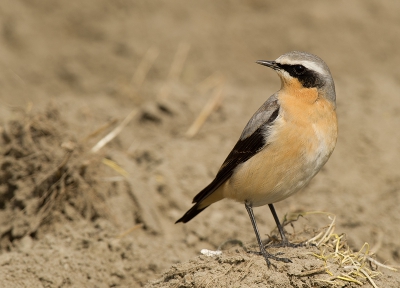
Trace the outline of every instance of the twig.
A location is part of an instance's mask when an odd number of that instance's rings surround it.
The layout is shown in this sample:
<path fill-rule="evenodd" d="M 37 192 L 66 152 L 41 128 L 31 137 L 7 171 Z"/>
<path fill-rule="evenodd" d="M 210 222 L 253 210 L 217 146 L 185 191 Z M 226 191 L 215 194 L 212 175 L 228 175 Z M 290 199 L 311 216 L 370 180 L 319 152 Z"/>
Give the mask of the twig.
<path fill-rule="evenodd" d="M 116 162 L 106 158 L 103 158 L 101 162 L 114 170 L 119 174 L 125 177 L 126 179 L 129 175 L 129 173 L 124 169 L 116 163 Z"/>
<path fill-rule="evenodd" d="M 317 234 L 317 235 L 310 239 L 305 242 L 308 243 L 316 242 L 316 240 L 320 238 L 322 235 L 323 233 L 324 235 L 324 231 L 321 231 L 321 232 Z"/>
<path fill-rule="evenodd" d="M 378 266 L 388 269 L 392 271 L 397 271 L 397 269 L 393 267 L 389 266 L 379 262 L 379 261 L 376 260 L 371 257 L 368 257 L 367 255 L 366 259 L 371 262 Z"/>
<path fill-rule="evenodd" d="M 298 274 L 296 274 L 296 276 L 301 277 L 309 276 L 311 275 L 320 273 L 325 272 L 326 268 L 325 266 L 322 267 L 310 270 L 305 271 Z"/>
<path fill-rule="evenodd" d="M 206 104 L 201 111 L 198 116 L 190 127 L 186 132 L 186 136 L 190 138 L 196 135 L 207 119 L 213 111 L 217 109 L 221 104 L 223 97 L 223 92 L 224 86 L 222 82 L 216 89 L 216 90 L 214 94 Z"/>
<path fill-rule="evenodd" d="M 169 96 L 171 88 L 171 82 L 177 80 L 182 70 L 187 57 L 188 53 L 190 49 L 190 45 L 189 44 L 185 42 L 181 42 L 179 45 L 173 61 L 171 65 L 170 71 L 168 76 L 168 80 L 165 82 L 160 91 L 158 97 L 158 99 L 165 99 Z"/>
<path fill-rule="evenodd" d="M 172 64 L 171 67 L 169 75 L 169 80 L 174 80 L 178 79 L 180 74 L 182 70 L 187 57 L 188 53 L 190 49 L 190 44 L 189 44 L 185 42 L 181 42 L 179 45 Z"/>
<path fill-rule="evenodd" d="M 118 120 L 116 119 L 112 119 L 112 120 L 105 124 L 100 127 L 94 131 L 84 138 L 84 142 L 98 135 L 102 132 L 110 127 L 115 124 Z"/>
<path fill-rule="evenodd" d="M 145 225 L 142 223 L 135 225 L 127 230 L 116 236 L 115 238 L 118 239 L 124 238 L 126 236 L 136 230 L 143 227 Z"/>
<path fill-rule="evenodd" d="M 123 129 L 134 117 L 137 113 L 137 112 L 136 108 L 134 111 L 133 109 L 124 120 L 115 128 L 108 134 L 97 143 L 91 150 L 92 153 L 96 153 L 97 152 L 104 146 L 118 135 Z"/>
<path fill-rule="evenodd" d="M 138 65 L 136 70 L 132 78 L 131 82 L 135 87 L 136 88 L 140 88 L 144 81 L 146 77 L 148 72 L 157 58 L 159 54 L 159 49 L 154 46 L 148 49 L 139 65 Z"/>
<path fill-rule="evenodd" d="M 205 92 L 216 86 L 223 81 L 223 75 L 218 71 L 216 71 L 205 79 L 199 84 L 198 83 L 197 87 L 201 92 Z"/>
<path fill-rule="evenodd" d="M 371 254 L 376 254 L 376 253 L 381 247 L 383 238 L 383 234 L 382 231 L 378 230 L 377 233 L 377 238 L 378 238 L 376 243 L 371 249 Z"/>
<path fill-rule="evenodd" d="M 320 246 L 320 245 L 328 240 L 329 240 L 329 236 L 331 235 L 333 231 L 332 231 L 333 229 L 336 217 L 335 215 L 330 225 L 321 239 L 316 245 L 317 247 Z"/>
<path fill-rule="evenodd" d="M 370 276 L 365 270 L 361 268 L 360 271 L 367 277 L 371 284 L 374 288 L 378 288 L 378 287 Z"/>
<path fill-rule="evenodd" d="M 346 281 L 356 283 L 361 286 L 362 284 L 362 282 L 358 281 L 360 280 L 354 279 L 354 278 L 347 275 L 345 276 L 336 276 L 335 278 Z"/>

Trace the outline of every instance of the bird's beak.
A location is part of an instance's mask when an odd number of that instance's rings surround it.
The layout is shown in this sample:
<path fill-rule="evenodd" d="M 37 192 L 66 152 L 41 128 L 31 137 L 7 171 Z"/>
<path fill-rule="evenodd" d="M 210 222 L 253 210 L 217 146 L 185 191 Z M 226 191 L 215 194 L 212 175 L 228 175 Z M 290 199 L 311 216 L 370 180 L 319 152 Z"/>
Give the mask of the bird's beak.
<path fill-rule="evenodd" d="M 256 63 L 261 65 L 269 67 L 275 70 L 276 70 L 280 69 L 279 65 L 274 61 L 273 61 L 260 60 L 256 61 Z"/>

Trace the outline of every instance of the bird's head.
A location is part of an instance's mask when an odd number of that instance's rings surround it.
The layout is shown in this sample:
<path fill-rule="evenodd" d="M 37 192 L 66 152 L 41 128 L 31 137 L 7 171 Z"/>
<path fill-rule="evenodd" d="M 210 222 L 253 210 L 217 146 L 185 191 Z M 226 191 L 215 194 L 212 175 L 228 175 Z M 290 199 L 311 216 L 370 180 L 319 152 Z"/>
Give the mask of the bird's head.
<path fill-rule="evenodd" d="M 282 55 L 274 61 L 270 61 L 260 60 L 255 62 L 257 63 L 272 68 L 277 72 L 281 79 L 283 88 L 290 85 L 294 85 L 309 89 L 317 89 L 320 94 L 335 105 L 336 98 L 334 82 L 329 69 L 325 62 L 317 56 L 309 53 L 296 51 L 293 51 Z"/>

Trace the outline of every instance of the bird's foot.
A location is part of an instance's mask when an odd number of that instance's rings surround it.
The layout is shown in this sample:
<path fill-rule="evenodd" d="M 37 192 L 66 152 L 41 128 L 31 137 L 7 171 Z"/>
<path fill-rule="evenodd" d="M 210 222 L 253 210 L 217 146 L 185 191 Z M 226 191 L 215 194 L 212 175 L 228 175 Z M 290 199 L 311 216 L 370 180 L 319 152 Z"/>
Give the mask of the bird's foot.
<path fill-rule="evenodd" d="M 290 259 L 286 258 L 278 257 L 278 255 L 282 255 L 284 253 L 280 252 L 279 252 L 275 254 L 268 253 L 265 249 L 266 248 L 262 248 L 259 252 L 257 251 L 248 251 L 246 252 L 258 255 L 262 255 L 266 261 L 268 267 L 269 269 L 271 265 L 275 267 L 276 269 L 276 266 L 275 265 L 271 263 L 270 259 L 286 263 L 292 263 L 292 261 Z"/>

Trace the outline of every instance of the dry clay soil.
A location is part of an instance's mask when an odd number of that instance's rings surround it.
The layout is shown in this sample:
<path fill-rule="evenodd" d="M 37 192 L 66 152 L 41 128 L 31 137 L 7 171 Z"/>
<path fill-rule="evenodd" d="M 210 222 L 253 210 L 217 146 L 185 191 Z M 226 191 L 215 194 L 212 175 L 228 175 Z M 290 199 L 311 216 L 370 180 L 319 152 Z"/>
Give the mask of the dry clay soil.
<path fill-rule="evenodd" d="M 335 234 L 354 251 L 368 248 L 378 262 L 395 267 L 400 264 L 400 143 L 400 53 L 400 6 L 399 2 L 357 1 L 166 1 L 90 0 L 86 1 L 17 0 L 0 2 L 0 287 L 346 287 L 373 286 L 361 270 L 350 278 L 344 276 L 353 268 L 341 265 L 335 257 L 321 259 L 315 256 L 330 255 L 329 247 L 269 248 L 272 253 L 281 252 L 294 263 L 277 263 L 269 269 L 261 257 L 245 251 L 257 249 L 253 231 L 244 206 L 230 201 L 222 201 L 210 207 L 188 224 L 174 225 L 175 221 L 188 209 L 195 194 L 210 182 L 254 111 L 273 93 L 279 89 L 279 79 L 273 71 L 253 63 L 258 59 L 272 60 L 291 50 L 307 51 L 319 55 L 330 67 L 336 83 L 339 136 L 336 149 L 327 164 L 305 189 L 275 206 L 281 220 L 289 213 L 323 211 L 332 214 L 309 214 L 284 227 L 293 242 L 304 241 L 327 229 L 336 214 Z M 400 274 L 367 260 L 362 268 L 371 272 L 376 287 L 400 287 Z M 268 207 L 254 209 L 262 237 L 277 235 Z M 211 114 L 198 132 L 188 138 L 187 131 L 210 99 L 218 100 Z M 96 144 L 120 124 L 125 125 L 113 139 L 100 148 Z M 201 249 L 215 250 L 222 246 L 222 255 L 210 257 L 200 254 Z"/>

